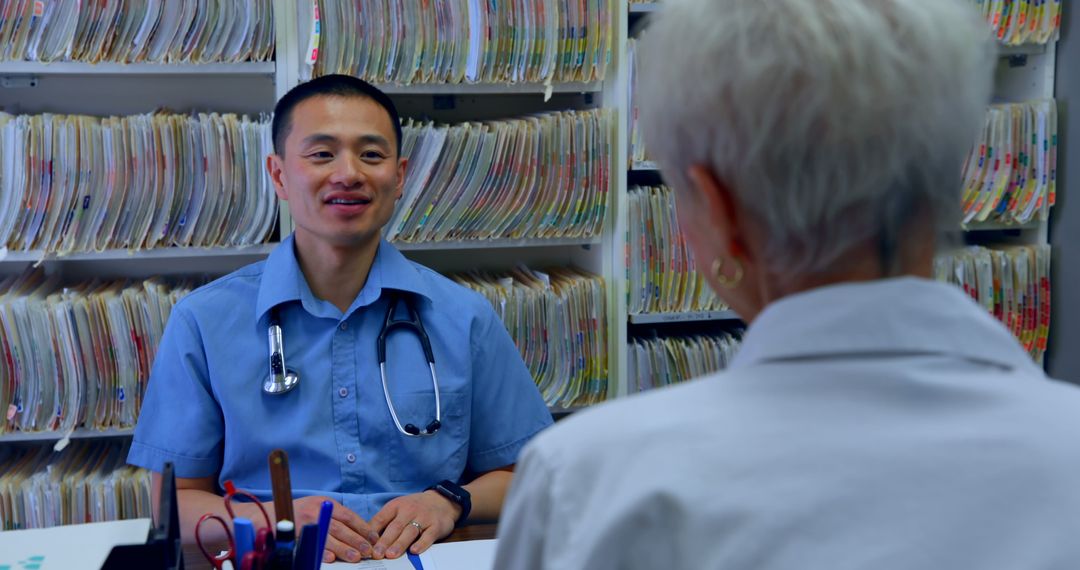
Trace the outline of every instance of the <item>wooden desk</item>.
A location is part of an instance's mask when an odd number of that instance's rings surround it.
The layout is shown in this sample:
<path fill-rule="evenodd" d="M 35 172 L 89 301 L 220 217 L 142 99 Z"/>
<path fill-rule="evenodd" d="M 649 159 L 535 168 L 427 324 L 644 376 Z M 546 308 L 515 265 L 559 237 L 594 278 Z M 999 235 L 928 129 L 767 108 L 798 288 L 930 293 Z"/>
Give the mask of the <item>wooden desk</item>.
<path fill-rule="evenodd" d="M 497 525 L 493 523 L 489 524 L 478 524 L 465 526 L 454 530 L 449 536 L 440 542 L 452 542 L 491 539 L 495 538 Z M 185 566 L 186 570 L 208 570 L 213 567 L 207 562 L 199 548 L 194 544 L 184 544 L 183 551 Z M 216 552 L 220 552 L 223 548 L 218 548 Z"/>
<path fill-rule="evenodd" d="M 449 536 L 440 542 L 454 542 L 476 540 L 494 539 L 496 536 L 497 524 L 493 523 L 477 524 L 465 526 L 454 530 Z"/>

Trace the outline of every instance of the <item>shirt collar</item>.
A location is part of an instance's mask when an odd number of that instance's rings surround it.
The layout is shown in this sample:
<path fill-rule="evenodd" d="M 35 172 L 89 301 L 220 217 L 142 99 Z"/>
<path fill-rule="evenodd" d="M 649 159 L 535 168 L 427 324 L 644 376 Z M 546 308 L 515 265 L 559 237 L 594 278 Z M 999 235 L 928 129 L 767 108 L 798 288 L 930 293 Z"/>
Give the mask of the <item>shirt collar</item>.
<path fill-rule="evenodd" d="M 311 312 L 313 308 L 306 306 L 317 301 L 311 291 L 301 270 L 295 253 L 294 236 L 291 234 L 270 252 L 264 266 L 256 302 L 256 318 L 260 319 L 272 308 L 289 301 L 301 301 Z M 381 295 L 384 289 L 394 289 L 414 293 L 432 299 L 432 293 L 428 284 L 415 265 L 389 243 L 382 239 L 377 250 L 367 281 L 346 314 L 351 314 L 356 308 L 374 303 Z"/>
<path fill-rule="evenodd" d="M 731 367 L 735 368 L 775 360 L 851 355 L 922 353 L 950 354 L 967 359 L 990 363 L 1010 369 L 1026 369 L 1042 372 L 1002 324 L 955 286 L 920 278 L 904 277 L 822 287 L 784 298 L 769 305 L 750 325 Z"/>

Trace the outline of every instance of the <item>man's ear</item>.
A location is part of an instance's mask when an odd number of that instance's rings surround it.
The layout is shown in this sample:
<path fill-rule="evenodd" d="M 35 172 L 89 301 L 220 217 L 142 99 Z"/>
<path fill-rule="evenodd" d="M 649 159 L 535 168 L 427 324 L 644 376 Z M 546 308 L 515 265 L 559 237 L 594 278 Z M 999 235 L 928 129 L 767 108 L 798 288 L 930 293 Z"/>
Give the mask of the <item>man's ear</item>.
<path fill-rule="evenodd" d="M 267 155 L 266 164 L 267 171 L 274 186 L 275 193 L 280 200 L 288 201 L 288 197 L 283 180 L 283 158 L 276 154 Z"/>
<path fill-rule="evenodd" d="M 689 189 L 699 206 L 699 211 L 692 215 L 702 223 L 691 225 L 712 228 L 711 236 L 701 236 L 713 242 L 723 256 L 746 259 L 750 252 L 745 239 L 745 220 L 730 186 L 722 180 L 708 167 L 701 165 L 695 165 L 688 170 L 687 175 L 691 184 Z"/>
<path fill-rule="evenodd" d="M 403 157 L 398 159 L 397 171 L 398 181 L 395 192 L 395 201 L 402 197 L 404 183 L 407 170 L 408 159 Z"/>

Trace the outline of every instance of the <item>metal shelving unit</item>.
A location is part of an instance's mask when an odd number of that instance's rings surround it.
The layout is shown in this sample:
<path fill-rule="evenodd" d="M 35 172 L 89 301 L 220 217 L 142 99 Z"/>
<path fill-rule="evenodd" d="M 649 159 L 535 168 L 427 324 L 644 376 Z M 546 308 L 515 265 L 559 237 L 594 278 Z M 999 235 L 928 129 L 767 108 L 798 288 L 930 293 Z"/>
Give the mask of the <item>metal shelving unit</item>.
<path fill-rule="evenodd" d="M 639 172 L 652 172 L 659 171 L 659 167 L 655 162 L 651 161 L 633 161 L 629 170 Z"/>
<path fill-rule="evenodd" d="M 235 75 L 274 76 L 277 65 L 273 62 L 220 63 L 199 64 L 195 63 L 162 64 L 150 63 L 135 63 L 129 64 L 105 62 L 95 64 L 80 62 L 57 62 L 47 63 L 20 61 L 0 62 L 0 76 L 9 75 L 50 75 L 95 76 L 137 75 L 154 76 L 197 75 Z"/>
<path fill-rule="evenodd" d="M 602 244 L 602 237 L 589 237 L 587 238 L 555 238 L 517 239 L 471 240 L 460 240 L 433 242 L 407 243 L 393 242 L 394 247 L 401 251 L 467 250 L 480 249 L 502 249 L 575 246 L 590 246 Z"/>
<path fill-rule="evenodd" d="M 413 84 L 409 85 L 387 84 L 377 85 L 381 90 L 388 94 L 395 95 L 497 95 L 520 94 L 571 93 L 596 93 L 602 91 L 604 85 L 600 82 L 578 82 L 574 83 L 556 83 L 550 85 L 540 83 L 498 84 L 471 84 L 467 83 L 453 84 Z"/>
<path fill-rule="evenodd" d="M 734 311 L 728 310 L 722 311 L 699 311 L 672 313 L 630 314 L 627 321 L 632 324 L 649 324 L 668 323 L 714 321 L 740 321 L 741 319 Z"/>
<path fill-rule="evenodd" d="M 112 428 L 101 430 L 79 428 L 70 433 L 53 431 L 31 432 L 19 432 L 0 434 L 0 443 L 39 442 L 58 441 L 66 438 L 75 439 L 127 437 L 133 436 L 134 428 Z"/>
<path fill-rule="evenodd" d="M 0 263 L 10 262 L 67 261 L 127 261 L 136 262 L 154 259 L 181 259 L 204 258 L 209 256 L 220 257 L 265 257 L 278 244 L 274 243 L 266 243 L 257 245 L 234 247 L 212 248 L 190 247 L 169 247 L 141 250 L 113 249 L 96 252 L 75 252 L 64 254 L 39 251 L 10 251 L 0 248 Z"/>

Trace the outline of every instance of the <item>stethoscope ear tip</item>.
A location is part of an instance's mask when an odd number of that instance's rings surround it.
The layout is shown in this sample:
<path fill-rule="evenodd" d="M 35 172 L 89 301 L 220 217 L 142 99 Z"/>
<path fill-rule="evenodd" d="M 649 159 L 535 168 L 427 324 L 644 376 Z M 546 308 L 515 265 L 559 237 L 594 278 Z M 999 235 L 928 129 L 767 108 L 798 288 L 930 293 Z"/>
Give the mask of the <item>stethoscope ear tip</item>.
<path fill-rule="evenodd" d="M 298 385 L 299 377 L 297 373 L 290 369 L 286 369 L 284 374 L 272 374 L 263 382 L 263 389 L 265 393 L 273 395 L 279 395 L 290 391 Z"/>
<path fill-rule="evenodd" d="M 429 423 L 424 430 L 420 430 L 416 425 L 410 423 L 405 425 L 402 429 L 408 435 L 416 437 L 421 436 L 433 436 L 441 427 L 441 422 L 437 419 Z"/>

